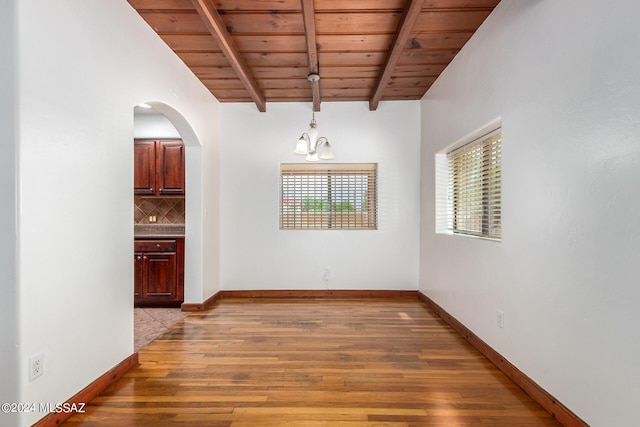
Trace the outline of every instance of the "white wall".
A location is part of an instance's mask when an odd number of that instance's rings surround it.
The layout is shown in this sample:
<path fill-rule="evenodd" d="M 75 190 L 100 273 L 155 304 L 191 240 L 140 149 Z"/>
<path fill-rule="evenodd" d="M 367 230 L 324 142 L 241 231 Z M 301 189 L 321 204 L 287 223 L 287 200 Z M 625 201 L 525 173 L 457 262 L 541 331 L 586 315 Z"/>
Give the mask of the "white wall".
<path fill-rule="evenodd" d="M 134 126 L 133 133 L 134 138 L 147 139 L 160 138 L 181 138 L 180 134 L 173 124 L 163 115 L 159 113 L 134 113 Z"/>
<path fill-rule="evenodd" d="M 419 102 L 383 102 L 377 112 L 369 112 L 367 103 L 322 103 L 322 112 L 316 113 L 319 133 L 331 140 L 336 158 L 333 162 L 377 162 L 379 168 L 378 231 L 280 231 L 278 221 L 279 199 L 279 165 L 283 162 L 304 162 L 304 158 L 292 154 L 301 133 L 308 129 L 312 112 L 310 103 L 269 104 L 266 113 L 259 113 L 252 104 L 225 104 L 221 106 L 222 128 L 222 224 L 221 287 L 228 289 L 417 289 L 418 273 L 419 179 Z M 330 268 L 331 278 L 329 282 L 322 281 L 325 267 Z"/>
<path fill-rule="evenodd" d="M 142 101 L 153 102 L 173 112 L 180 122 L 176 127 L 187 132 L 192 146 L 200 145 L 201 163 L 213 162 L 211 169 L 217 171 L 218 131 L 218 103 L 124 0 L 64 0 L 53 2 L 24 0 L 16 2 L 18 38 L 16 49 L 19 53 L 18 111 L 19 165 L 19 218 L 18 287 L 19 297 L 17 333 L 19 339 L 18 366 L 2 366 L 18 373 L 20 402 L 62 402 L 133 353 L 133 147 L 133 106 Z M 206 205 L 217 211 L 219 192 L 216 179 L 203 183 L 204 165 L 190 169 L 199 173 L 195 207 L 189 206 L 194 217 L 192 232 L 200 236 L 199 252 L 191 255 L 199 259 L 199 296 L 218 284 L 218 275 L 205 272 L 202 260 L 205 256 L 217 257 L 217 233 L 205 234 L 203 230 L 218 230 L 217 215 L 205 216 Z M 45 354 L 45 374 L 32 382 L 28 381 L 27 361 L 30 356 L 40 352 Z M 30 413 L 5 425 L 29 425 L 46 414 Z M 3 192 L 1 206 L 12 196 Z"/>
<path fill-rule="evenodd" d="M 17 76 L 16 65 L 14 12 L 16 0 L 0 0 L 0 81 L 0 285 L 0 364 L 2 371 L 0 383 L 0 402 L 19 402 L 17 369 L 7 369 L 18 365 L 17 332 L 17 288 L 16 265 L 17 235 L 16 211 L 17 207 L 16 194 L 17 181 L 16 174 L 16 123 L 15 106 L 16 98 L 15 89 Z M 9 414 L 0 413 L 0 425 L 10 425 L 13 416 Z"/>
<path fill-rule="evenodd" d="M 422 100 L 422 209 L 420 289 L 592 426 L 633 426 L 640 417 L 640 342 L 637 328 L 640 323 L 640 290 L 637 266 L 640 259 L 640 115 L 640 28 L 637 24 L 640 6 L 636 1 L 530 1 L 504 0 Z M 434 154 L 497 117 L 503 117 L 503 235 L 501 243 L 434 233 Z M 505 329 L 496 327 L 497 308 L 504 310 Z"/>

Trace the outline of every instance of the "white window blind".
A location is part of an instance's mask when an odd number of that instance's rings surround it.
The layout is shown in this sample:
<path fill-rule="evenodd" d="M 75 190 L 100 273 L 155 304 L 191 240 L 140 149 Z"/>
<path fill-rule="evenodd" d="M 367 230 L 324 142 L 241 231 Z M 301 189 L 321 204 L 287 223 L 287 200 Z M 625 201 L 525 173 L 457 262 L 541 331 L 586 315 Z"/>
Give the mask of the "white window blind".
<path fill-rule="evenodd" d="M 281 183 L 280 228 L 284 230 L 318 230 L 325 229 L 348 230 L 371 230 L 377 228 L 377 163 L 333 164 L 316 163 L 314 164 L 281 164 Z"/>
<path fill-rule="evenodd" d="M 501 128 L 492 132 L 465 145 L 447 154 L 449 170 L 448 200 L 449 222 L 448 227 L 451 232 L 495 239 L 501 239 Z"/>

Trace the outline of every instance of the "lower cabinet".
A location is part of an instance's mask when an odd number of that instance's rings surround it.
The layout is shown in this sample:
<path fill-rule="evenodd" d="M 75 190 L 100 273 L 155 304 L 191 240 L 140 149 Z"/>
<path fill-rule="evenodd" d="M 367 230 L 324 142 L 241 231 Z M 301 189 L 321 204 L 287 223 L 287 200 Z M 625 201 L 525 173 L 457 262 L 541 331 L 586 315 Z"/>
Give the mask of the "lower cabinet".
<path fill-rule="evenodd" d="M 134 246 L 135 277 L 134 284 L 134 306 L 159 307 L 179 306 L 183 302 L 184 296 L 184 237 L 174 239 L 136 239 Z"/>

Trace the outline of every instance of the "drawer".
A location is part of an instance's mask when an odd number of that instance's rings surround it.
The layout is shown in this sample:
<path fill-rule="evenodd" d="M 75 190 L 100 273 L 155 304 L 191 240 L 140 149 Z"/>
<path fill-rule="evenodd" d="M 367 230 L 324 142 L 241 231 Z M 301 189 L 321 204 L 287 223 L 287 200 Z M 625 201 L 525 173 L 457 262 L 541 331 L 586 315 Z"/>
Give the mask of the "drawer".
<path fill-rule="evenodd" d="M 177 245 L 176 240 L 135 240 L 134 244 L 134 248 L 135 252 L 172 252 L 176 251 Z"/>

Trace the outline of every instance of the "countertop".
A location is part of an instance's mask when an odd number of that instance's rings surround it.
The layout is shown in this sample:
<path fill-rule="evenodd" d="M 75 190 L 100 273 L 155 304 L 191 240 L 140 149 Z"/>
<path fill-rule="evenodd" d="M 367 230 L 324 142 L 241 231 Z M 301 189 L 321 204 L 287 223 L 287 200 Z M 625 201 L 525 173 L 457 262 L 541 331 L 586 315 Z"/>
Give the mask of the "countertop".
<path fill-rule="evenodd" d="M 184 237 L 185 233 L 185 228 L 184 224 L 136 224 L 134 227 L 134 238 L 138 239 L 147 238 L 177 238 Z"/>

